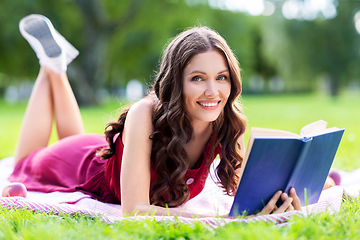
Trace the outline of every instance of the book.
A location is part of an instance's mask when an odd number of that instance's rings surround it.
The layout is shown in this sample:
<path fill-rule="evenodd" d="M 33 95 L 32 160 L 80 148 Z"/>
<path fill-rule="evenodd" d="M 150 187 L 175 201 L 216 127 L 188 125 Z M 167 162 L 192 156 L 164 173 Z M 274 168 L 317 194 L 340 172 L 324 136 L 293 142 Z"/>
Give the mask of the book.
<path fill-rule="evenodd" d="M 304 126 L 299 134 L 293 133 L 281 130 L 258 128 L 251 128 L 248 144 L 240 172 L 239 176 L 240 178 L 233 204 L 231 208 L 229 216 L 234 216 L 246 214 L 249 215 L 260 212 L 278 190 L 288 193 L 291 187 L 294 187 L 301 202 L 301 206 L 309 205 L 317 202 L 329 172 L 345 129 L 340 129 L 336 127 L 330 128 L 326 128 L 327 124 L 324 120 L 320 120 Z"/>

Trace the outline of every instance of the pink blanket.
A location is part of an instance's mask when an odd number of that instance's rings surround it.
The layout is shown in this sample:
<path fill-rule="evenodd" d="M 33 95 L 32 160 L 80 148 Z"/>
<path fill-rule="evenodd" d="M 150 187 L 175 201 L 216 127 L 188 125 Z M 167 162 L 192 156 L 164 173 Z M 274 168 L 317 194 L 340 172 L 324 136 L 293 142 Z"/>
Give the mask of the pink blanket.
<path fill-rule="evenodd" d="M 168 220 L 180 221 L 186 223 L 192 223 L 195 221 L 202 221 L 214 227 L 220 226 L 229 222 L 249 222 L 264 221 L 278 224 L 285 223 L 294 215 L 301 216 L 305 216 L 310 213 L 325 211 L 333 212 L 339 211 L 344 191 L 348 196 L 353 196 L 359 192 L 360 186 L 360 172 L 347 173 L 340 171 L 336 171 L 341 177 L 341 186 L 337 186 L 324 191 L 321 195 L 318 203 L 304 207 L 302 211 L 296 211 L 279 214 L 275 214 L 264 216 L 258 216 L 245 219 L 238 218 L 234 219 L 222 218 L 216 216 L 228 214 L 234 198 L 223 194 L 221 190 L 213 181 L 214 170 L 218 161 L 214 161 L 210 174 L 206 182 L 204 190 L 197 196 L 178 208 L 184 211 L 199 214 L 206 214 L 214 217 L 196 219 L 180 217 L 176 218 L 172 217 L 165 217 L 151 216 L 159 221 Z M 104 221 L 109 222 L 120 221 L 125 218 L 121 215 L 121 206 L 99 202 L 80 192 L 68 193 L 57 192 L 49 193 L 31 192 L 30 190 L 26 198 L 16 197 L 0 197 L 0 206 L 8 208 L 26 208 L 31 210 L 57 214 L 59 212 L 71 214 L 80 213 L 87 214 L 93 216 L 100 216 Z M 0 160 L 0 192 L 9 182 L 7 178 L 13 170 L 13 160 L 11 157 Z M 126 217 L 130 219 L 140 220 L 146 218 L 150 218 L 149 216 Z"/>

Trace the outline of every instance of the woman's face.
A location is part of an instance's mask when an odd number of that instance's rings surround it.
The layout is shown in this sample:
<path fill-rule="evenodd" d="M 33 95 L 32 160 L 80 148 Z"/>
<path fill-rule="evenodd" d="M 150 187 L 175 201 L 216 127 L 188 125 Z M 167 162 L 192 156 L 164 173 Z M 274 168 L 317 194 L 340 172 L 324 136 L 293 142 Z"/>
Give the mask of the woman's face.
<path fill-rule="evenodd" d="M 226 103 L 231 91 L 230 73 L 229 71 L 227 62 L 224 56 L 218 50 L 210 50 L 196 55 L 195 55 L 184 69 L 183 76 L 183 98 L 185 110 L 189 117 L 192 124 L 196 121 L 211 122 L 216 120 L 222 111 Z"/>

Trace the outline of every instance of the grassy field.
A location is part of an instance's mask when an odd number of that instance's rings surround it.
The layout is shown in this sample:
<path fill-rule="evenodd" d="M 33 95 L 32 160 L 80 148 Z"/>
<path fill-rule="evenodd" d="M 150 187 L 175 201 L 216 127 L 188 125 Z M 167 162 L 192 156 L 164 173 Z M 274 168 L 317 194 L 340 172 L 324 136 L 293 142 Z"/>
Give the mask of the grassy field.
<path fill-rule="evenodd" d="M 342 205 L 341 211 L 332 215 L 328 213 L 316 214 L 306 218 L 294 218 L 289 226 L 281 227 L 263 223 L 243 224 L 228 224 L 213 230 L 200 223 L 193 226 L 179 223 L 145 221 L 141 222 L 124 221 L 120 223 L 110 224 L 105 223 L 96 218 L 91 218 L 84 216 L 50 215 L 22 210 L 12 210 L 0 209 L 0 239 L 145 239 L 283 239 L 360 239 L 359 221 L 360 199 L 346 199 Z M 243 103 L 249 122 L 249 127 L 264 127 L 281 129 L 299 133 L 302 126 L 320 119 L 327 121 L 329 127 L 337 126 L 346 130 L 334 162 L 333 166 L 339 169 L 350 171 L 360 167 L 360 162 L 358 158 L 360 151 L 359 145 L 360 141 L 360 113 L 359 108 L 360 96 L 344 95 L 336 99 L 318 95 L 287 95 L 282 96 L 244 96 Z M 0 159 L 13 154 L 21 121 L 26 105 L 24 104 L 8 105 L 0 99 Z M 102 133 L 104 124 L 111 120 L 115 120 L 123 103 L 115 101 L 99 107 L 80 108 L 84 121 L 86 132 Z M 57 141 L 54 133 L 51 141 Z"/>

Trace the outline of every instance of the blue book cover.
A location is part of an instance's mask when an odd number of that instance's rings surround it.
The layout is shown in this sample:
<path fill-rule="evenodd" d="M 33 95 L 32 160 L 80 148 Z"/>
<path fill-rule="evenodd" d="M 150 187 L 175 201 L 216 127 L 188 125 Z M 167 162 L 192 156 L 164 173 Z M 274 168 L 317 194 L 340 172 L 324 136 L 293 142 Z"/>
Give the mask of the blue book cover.
<path fill-rule="evenodd" d="M 336 153 L 342 137 L 344 129 L 332 128 L 326 129 L 326 122 L 320 120 L 303 128 L 301 135 L 298 135 L 283 131 L 257 128 L 251 130 L 247 151 L 244 160 L 239 184 L 229 216 L 234 216 L 241 215 L 246 212 L 247 215 L 255 214 L 263 209 L 263 208 L 278 190 L 289 193 L 291 187 L 295 188 L 302 205 L 317 203 Z"/>

